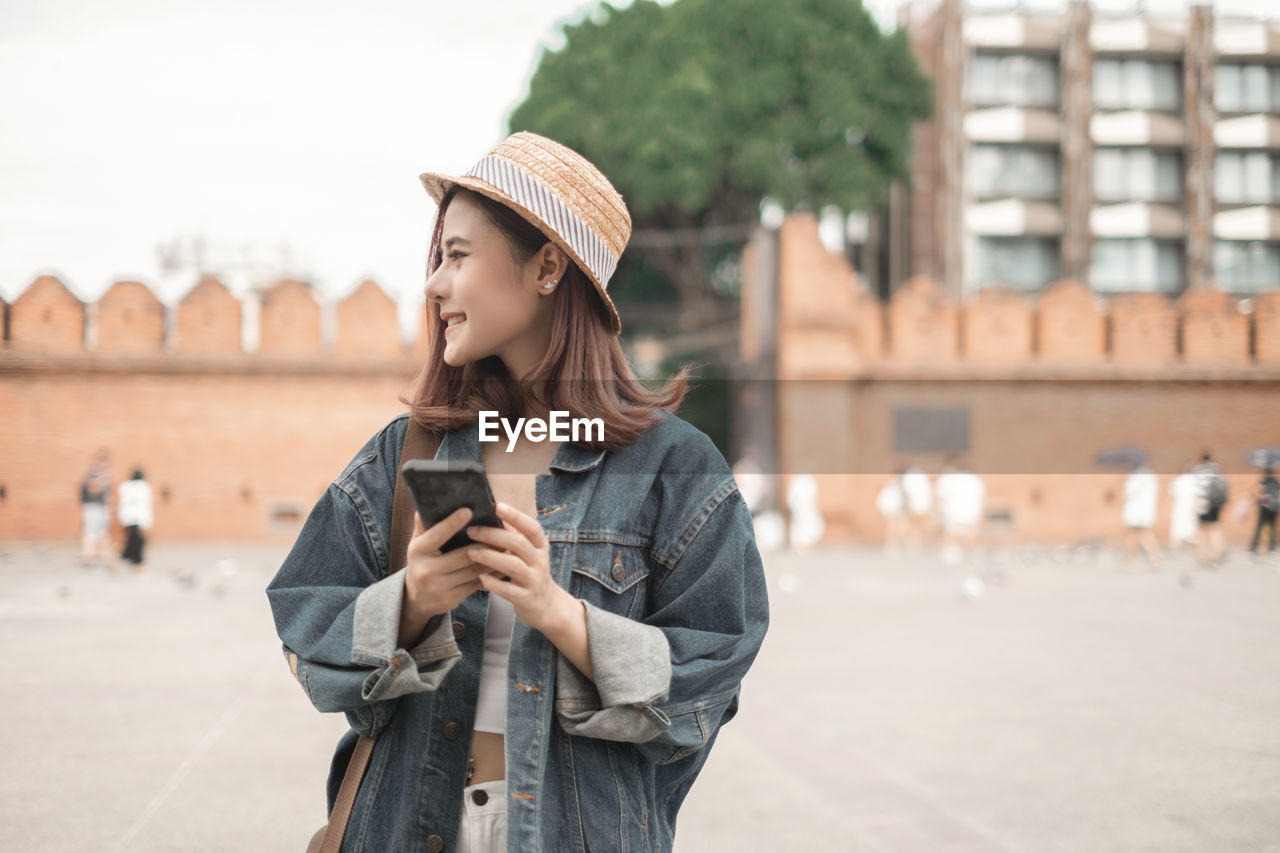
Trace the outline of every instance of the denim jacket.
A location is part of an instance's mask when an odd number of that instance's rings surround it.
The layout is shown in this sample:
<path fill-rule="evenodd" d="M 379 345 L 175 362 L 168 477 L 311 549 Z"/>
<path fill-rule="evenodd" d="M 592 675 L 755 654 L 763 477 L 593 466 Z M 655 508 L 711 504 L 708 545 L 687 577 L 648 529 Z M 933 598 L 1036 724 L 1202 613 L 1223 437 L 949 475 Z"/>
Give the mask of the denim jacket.
<path fill-rule="evenodd" d="M 741 681 L 759 650 L 768 624 L 766 584 L 748 510 L 722 455 L 704 434 L 674 415 L 660 410 L 658 422 L 624 450 L 609 452 L 566 442 L 559 447 L 548 473 L 536 474 L 536 516 L 550 543 L 550 570 L 556 582 L 586 603 L 588 644 L 595 682 L 584 677 L 543 635 L 516 620 L 509 659 L 505 745 L 509 850 L 521 853 L 636 853 L 671 850 L 677 813 L 722 725 L 736 714 Z M 308 697 L 319 711 L 344 712 L 352 727 L 336 754 L 329 780 L 330 810 L 356 735 L 380 733 L 343 839 L 343 851 L 454 851 L 481 668 L 488 591 L 476 591 L 445 617 L 435 617 L 413 649 L 397 647 L 404 568 L 388 575 L 391 506 L 407 417 L 401 414 L 370 440 L 320 498 L 267 592 L 286 658 Z M 444 435 L 436 459 L 481 461 L 477 429 L 473 424 Z"/>

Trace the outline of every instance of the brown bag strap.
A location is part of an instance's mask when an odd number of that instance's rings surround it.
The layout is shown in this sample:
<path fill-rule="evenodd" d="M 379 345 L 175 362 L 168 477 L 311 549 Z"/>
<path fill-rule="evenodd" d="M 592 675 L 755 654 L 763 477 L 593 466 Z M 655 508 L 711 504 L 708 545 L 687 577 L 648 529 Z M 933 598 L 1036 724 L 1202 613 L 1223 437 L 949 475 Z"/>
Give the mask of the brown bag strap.
<path fill-rule="evenodd" d="M 405 565 L 408 544 L 413 534 L 415 508 L 404 479 L 397 473 L 390 532 L 391 536 L 390 563 L 386 570 L 388 575 L 397 571 Z M 430 433 L 410 416 L 407 427 L 399 466 L 409 459 L 433 459 L 440 445 L 440 436 L 435 433 Z"/>
<path fill-rule="evenodd" d="M 359 738 L 340 787 L 331 816 L 324 833 L 320 853 L 339 853 L 350 813 L 376 741 L 377 735 Z M 391 548 L 385 574 L 390 575 L 405 565 L 408 544 L 413 534 L 414 506 L 403 478 L 397 473 L 391 521 Z M 429 432 L 410 416 L 407 426 L 399 465 L 410 459 L 433 459 L 440 445 L 440 435 Z"/>
<path fill-rule="evenodd" d="M 321 853 L 339 853 L 352 807 L 375 743 L 376 736 L 359 738 L 347 768 L 331 815 L 323 836 L 323 842 L 319 849 Z"/>

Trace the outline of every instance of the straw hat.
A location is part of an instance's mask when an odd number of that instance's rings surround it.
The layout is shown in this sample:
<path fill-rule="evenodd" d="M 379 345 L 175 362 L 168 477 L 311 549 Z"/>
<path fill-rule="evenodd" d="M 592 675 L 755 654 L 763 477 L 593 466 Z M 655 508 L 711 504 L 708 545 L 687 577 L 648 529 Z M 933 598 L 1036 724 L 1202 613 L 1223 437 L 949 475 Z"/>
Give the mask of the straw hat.
<path fill-rule="evenodd" d="M 451 187 L 458 186 L 477 192 L 513 209 L 564 250 L 592 282 L 611 315 L 615 334 L 621 333 L 620 317 L 605 290 L 631 234 L 631 221 L 624 200 L 600 170 L 577 152 L 546 137 L 523 131 L 509 136 L 461 177 L 428 172 L 420 175 L 421 182 L 438 205 Z"/>

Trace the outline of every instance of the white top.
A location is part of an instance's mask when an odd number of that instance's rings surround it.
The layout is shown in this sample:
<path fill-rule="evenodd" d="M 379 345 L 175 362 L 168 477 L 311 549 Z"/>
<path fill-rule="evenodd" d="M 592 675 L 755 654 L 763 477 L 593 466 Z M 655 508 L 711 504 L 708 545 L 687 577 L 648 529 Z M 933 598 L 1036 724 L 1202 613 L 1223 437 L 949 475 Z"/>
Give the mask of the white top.
<path fill-rule="evenodd" d="M 1182 473 L 1169 484 L 1169 492 L 1172 497 L 1172 506 L 1170 520 L 1170 538 L 1173 543 L 1194 542 L 1198 525 L 1196 508 L 1197 502 L 1197 486 L 1196 477 L 1189 473 Z"/>
<path fill-rule="evenodd" d="M 490 593 L 479 689 L 474 730 L 494 733 L 505 734 L 506 726 L 508 687 L 508 667 L 512 629 L 515 621 L 514 609 L 511 603 L 496 594 Z"/>
<path fill-rule="evenodd" d="M 985 496 L 985 485 L 979 476 L 969 471 L 949 471 L 938 478 L 936 489 L 940 512 L 945 529 L 957 530 L 979 526 L 982 519 Z"/>
<path fill-rule="evenodd" d="M 879 491 L 876 500 L 876 507 L 885 517 L 899 517 L 906 511 L 904 489 L 899 477 L 896 476 Z"/>
<path fill-rule="evenodd" d="M 819 494 L 817 481 L 810 474 L 800 474 L 792 477 L 789 482 L 787 494 L 787 504 L 791 514 L 791 523 L 789 532 L 790 544 L 795 547 L 803 548 L 815 545 L 822 540 L 825 529 L 825 522 L 819 507 Z"/>
<path fill-rule="evenodd" d="M 932 487 L 928 475 L 917 467 L 908 469 L 903 475 L 902 482 L 906 497 L 907 510 L 915 514 L 928 514 L 932 508 Z"/>
<path fill-rule="evenodd" d="M 1138 468 L 1127 476 L 1124 486 L 1123 521 L 1126 526 L 1132 528 L 1149 528 L 1155 524 L 1158 500 L 1158 476 L 1148 468 Z"/>
<path fill-rule="evenodd" d="M 118 518 L 122 526 L 137 526 L 147 531 L 152 525 L 152 494 L 150 485 L 144 480 L 129 479 L 121 483 L 118 488 Z"/>

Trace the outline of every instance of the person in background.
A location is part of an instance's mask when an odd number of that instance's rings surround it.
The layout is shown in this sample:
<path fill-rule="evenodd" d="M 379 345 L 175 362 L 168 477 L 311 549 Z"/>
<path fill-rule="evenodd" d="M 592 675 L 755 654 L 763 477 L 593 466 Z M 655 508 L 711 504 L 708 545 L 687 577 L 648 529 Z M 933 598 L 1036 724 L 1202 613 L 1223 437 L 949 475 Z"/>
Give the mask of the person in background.
<path fill-rule="evenodd" d="M 1168 488 L 1172 501 L 1170 516 L 1169 541 L 1169 549 L 1175 550 L 1195 544 L 1197 536 L 1197 485 L 1195 475 L 1191 473 L 1191 466 L 1187 465 L 1178 476 L 1171 481 Z"/>
<path fill-rule="evenodd" d="M 1193 469 L 1197 490 L 1197 511 L 1198 517 L 1197 542 L 1197 560 L 1203 568 L 1220 563 L 1224 558 L 1224 537 L 1220 518 L 1221 512 L 1228 500 L 1228 484 L 1219 467 L 1207 452 L 1202 455 L 1200 463 Z"/>
<path fill-rule="evenodd" d="M 764 504 L 767 494 L 768 485 L 765 479 L 764 472 L 753 453 L 747 452 L 733 466 L 732 471 L 738 485 L 739 491 L 753 517 L 765 509 Z"/>
<path fill-rule="evenodd" d="M 884 518 L 886 526 L 884 553 L 887 557 L 902 556 L 908 532 L 907 501 L 904 480 L 906 469 L 899 469 L 877 494 L 876 506 Z"/>
<path fill-rule="evenodd" d="M 1159 568 L 1160 557 L 1153 529 L 1157 513 L 1158 499 L 1158 476 L 1149 468 L 1140 463 L 1133 467 L 1124 484 L 1123 520 L 1126 530 L 1125 554 L 1127 563 L 1139 547 L 1143 550 L 1152 568 Z"/>
<path fill-rule="evenodd" d="M 983 515 L 985 500 L 985 485 L 980 477 L 962 466 L 948 464 L 936 483 L 937 499 L 944 537 L 942 559 L 945 564 L 956 565 L 964 560 L 966 548 L 976 543 Z"/>
<path fill-rule="evenodd" d="M 1277 523 L 1277 516 L 1280 511 L 1280 481 L 1275 476 L 1272 468 L 1266 467 L 1263 472 L 1256 489 L 1255 496 L 1258 514 L 1256 525 L 1249 551 L 1256 554 L 1260 544 L 1263 527 L 1269 527 L 1269 542 L 1268 553 L 1276 551 Z"/>
<path fill-rule="evenodd" d="M 145 538 L 144 533 L 152 527 L 152 489 L 145 479 L 142 469 L 134 469 L 131 479 L 121 483 L 118 489 L 118 518 L 125 532 L 125 543 L 121 557 L 126 562 L 133 564 L 135 573 L 140 574 L 144 572 L 144 552 Z"/>
<path fill-rule="evenodd" d="M 798 474 L 790 478 L 787 491 L 787 506 L 790 517 L 790 523 L 788 529 L 788 545 L 797 552 L 804 552 L 809 550 L 821 541 L 825 530 L 825 521 L 820 507 L 818 482 L 811 474 Z"/>
<path fill-rule="evenodd" d="M 102 449 L 95 454 L 89 469 L 80 486 L 80 500 L 82 519 L 82 538 L 81 565 L 87 567 L 108 565 L 110 558 L 110 550 L 107 546 L 110 516 L 108 504 L 110 488 L 109 463 L 109 451 Z"/>
<path fill-rule="evenodd" d="M 933 506 L 933 488 L 928 475 L 919 467 L 909 467 L 903 475 L 902 482 L 906 500 L 906 508 L 908 528 L 906 535 L 907 550 L 909 554 L 917 553 L 928 537 Z"/>

